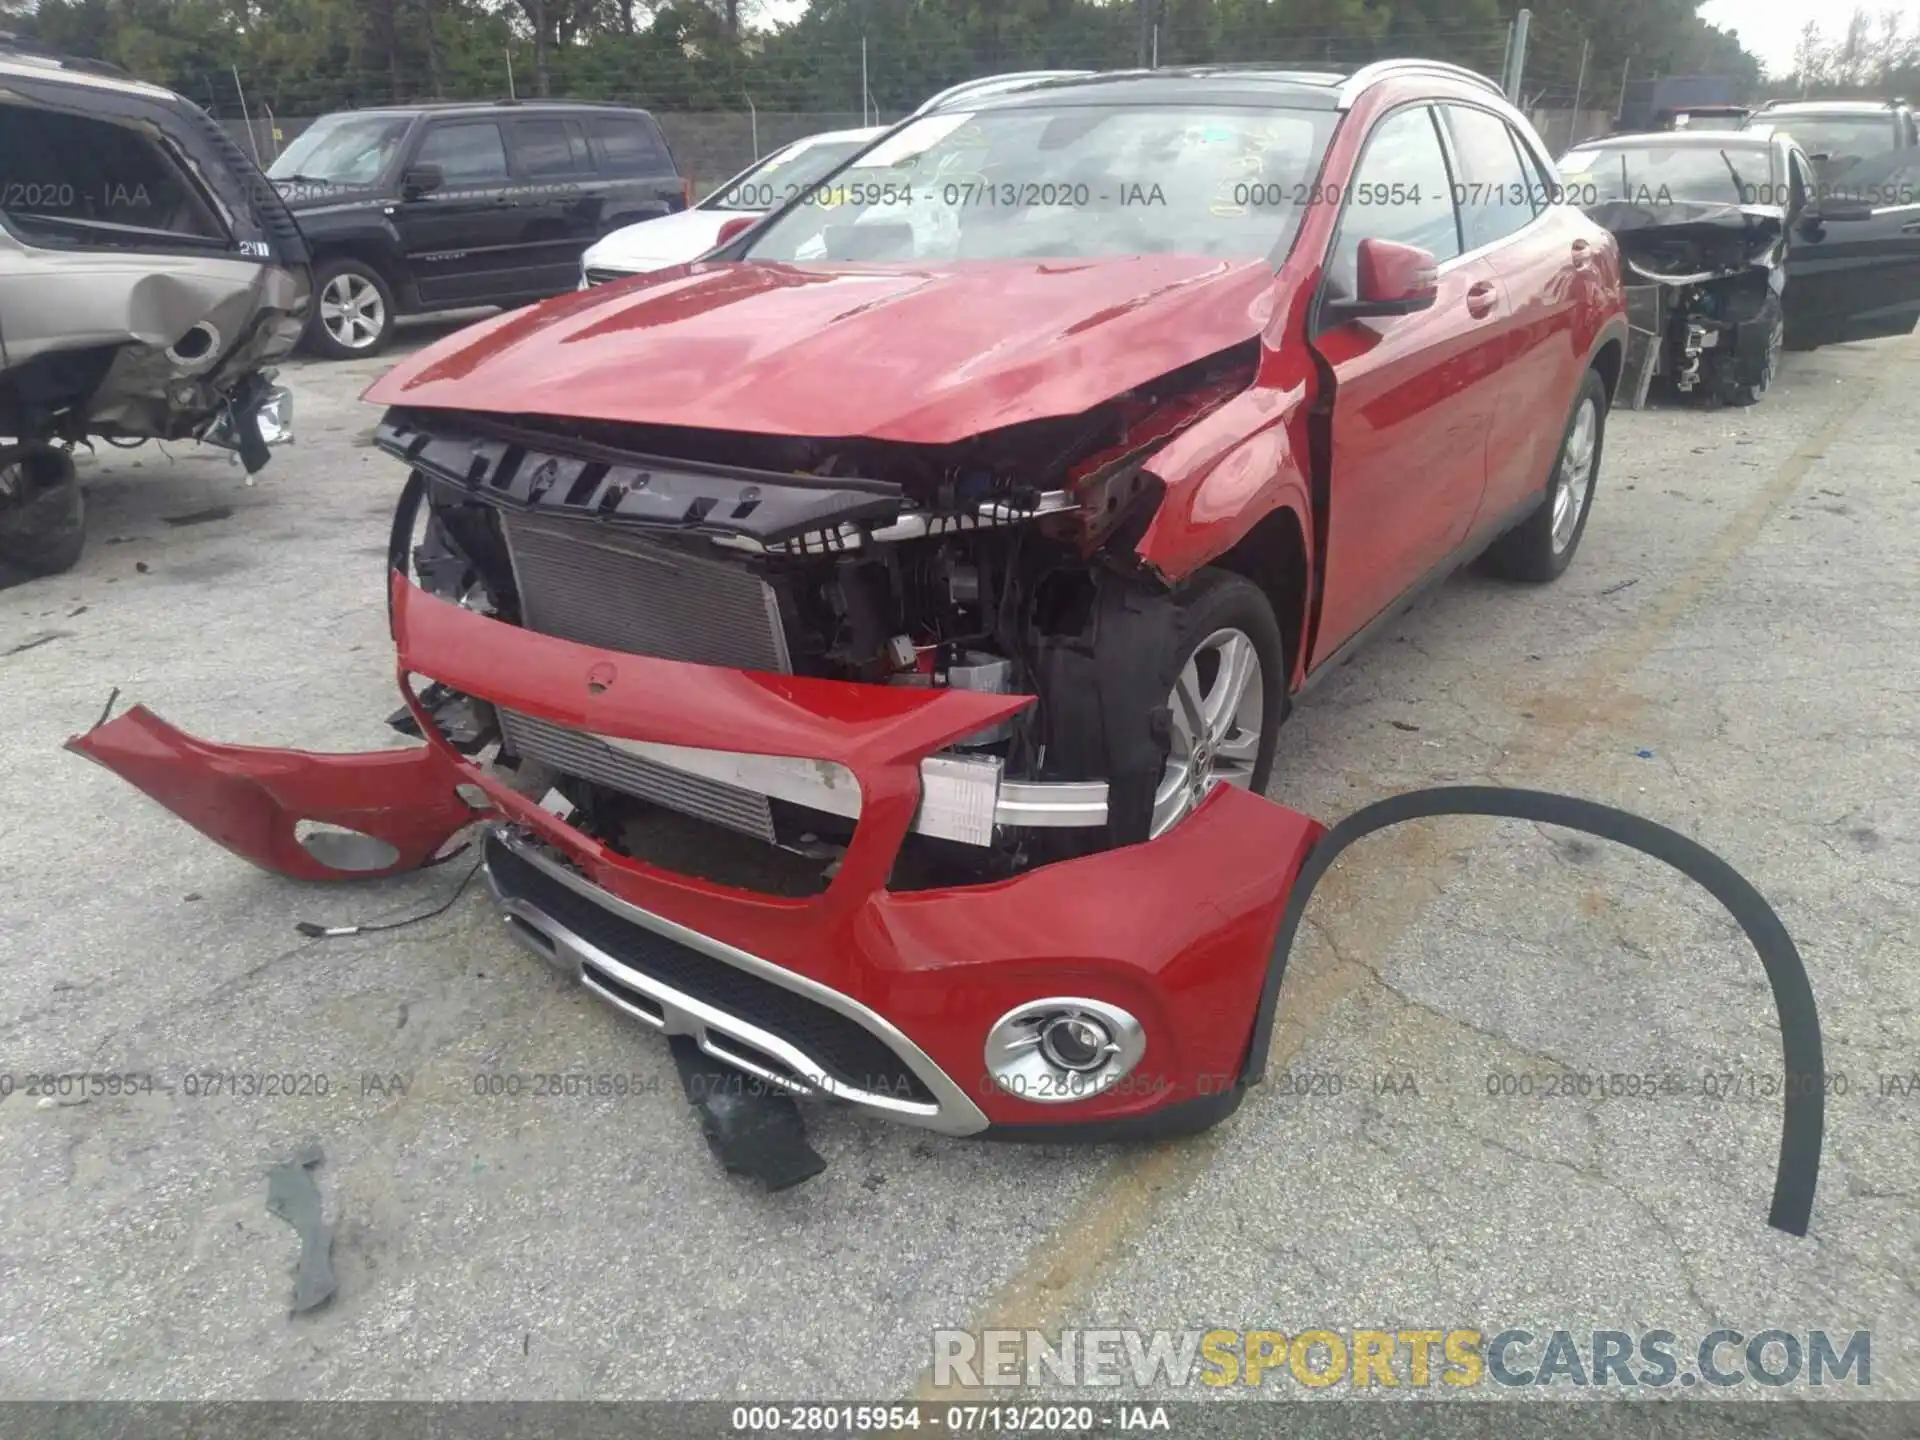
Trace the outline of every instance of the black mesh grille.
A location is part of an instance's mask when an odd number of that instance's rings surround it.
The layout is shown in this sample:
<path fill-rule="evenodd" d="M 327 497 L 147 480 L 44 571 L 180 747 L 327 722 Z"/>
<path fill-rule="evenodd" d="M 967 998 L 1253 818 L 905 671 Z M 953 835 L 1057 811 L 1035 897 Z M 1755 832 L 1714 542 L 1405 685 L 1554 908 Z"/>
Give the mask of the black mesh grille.
<path fill-rule="evenodd" d="M 565 927 L 630 968 L 787 1041 L 820 1063 L 832 1078 L 848 1085 L 901 1099 L 931 1102 L 933 1097 L 924 1084 L 880 1038 L 839 1012 L 747 971 L 712 958 L 628 920 L 559 882 L 490 836 L 486 854 L 489 869 L 502 893 L 526 900 Z"/>

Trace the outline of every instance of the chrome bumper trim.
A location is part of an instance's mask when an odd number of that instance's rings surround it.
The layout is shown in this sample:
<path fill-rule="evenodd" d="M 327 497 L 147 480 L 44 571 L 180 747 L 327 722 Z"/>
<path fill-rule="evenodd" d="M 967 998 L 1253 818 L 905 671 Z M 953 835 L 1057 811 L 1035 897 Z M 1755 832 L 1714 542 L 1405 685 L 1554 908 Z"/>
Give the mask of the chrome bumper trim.
<path fill-rule="evenodd" d="M 837 1100 L 940 1133 L 963 1136 L 985 1129 L 989 1121 L 962 1088 L 904 1034 L 875 1012 L 835 990 L 620 899 L 562 865 L 508 825 L 495 829 L 495 838 L 514 855 L 557 882 L 621 918 L 722 963 L 741 969 L 836 1011 L 874 1035 L 912 1072 L 935 1098 L 933 1103 L 851 1087 L 827 1074 L 824 1066 L 787 1040 L 639 972 L 579 936 L 531 903 L 503 893 L 488 867 L 484 879 L 515 937 L 549 964 L 574 978 L 598 997 L 661 1033 L 689 1035 L 712 1058 L 792 1093 Z M 594 968 L 658 1008 L 652 1014 L 592 978 Z M 729 1047 L 729 1040 L 782 1062 L 792 1075 L 782 1075 Z"/>
<path fill-rule="evenodd" d="M 912 828 L 918 833 L 981 846 L 991 845 L 997 826 L 1064 828 L 1103 826 L 1108 818 L 1108 782 L 1038 782 L 1005 780 L 1000 758 L 944 752 L 921 760 L 922 802 Z M 857 820 L 861 813 L 861 792 L 853 775 L 842 766 L 827 761 L 696 748 L 587 732 L 594 741 L 649 763 L 729 787 L 803 805 L 822 812 Z"/>

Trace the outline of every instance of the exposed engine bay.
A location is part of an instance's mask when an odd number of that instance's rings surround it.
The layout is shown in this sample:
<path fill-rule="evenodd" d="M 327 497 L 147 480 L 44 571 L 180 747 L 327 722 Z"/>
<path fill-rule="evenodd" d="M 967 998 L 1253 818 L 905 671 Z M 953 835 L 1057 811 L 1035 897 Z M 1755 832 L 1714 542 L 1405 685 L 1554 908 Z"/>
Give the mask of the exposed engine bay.
<path fill-rule="evenodd" d="M 1631 403 L 1644 403 L 1651 380 L 1658 375 L 1675 394 L 1715 403 L 1754 404 L 1770 385 L 1784 339 L 1784 211 L 1773 206 L 1662 199 L 1658 204 L 1618 199 L 1587 207 L 1586 214 L 1613 233 L 1620 245 L 1633 335 L 1622 393 Z"/>
<path fill-rule="evenodd" d="M 765 673 L 908 687 L 944 687 L 1039 696 L 1036 705 L 936 756 L 939 765 L 994 768 L 1002 799 L 995 815 L 944 813 L 930 794 L 898 864 L 897 889 L 999 878 L 1048 860 L 1149 838 L 1167 747 L 1176 617 L 1171 591 L 1133 552 L 1159 501 L 1159 483 L 1143 466 L 1152 450 L 1250 384 L 1259 352 L 1250 344 L 1186 367 L 1082 415 L 1037 421 L 944 446 L 785 437 L 394 408 L 379 426 L 375 443 L 412 466 L 415 504 L 396 520 L 395 555 L 429 591 L 542 633 L 614 650 Z M 420 698 L 448 739 L 469 755 L 498 743 L 503 765 L 525 767 L 532 794 L 551 782 L 574 808 L 573 822 L 618 851 L 684 871 L 693 853 L 711 857 L 705 877 L 780 894 L 814 893 L 829 881 L 859 813 L 852 777 L 800 786 L 741 755 L 724 760 L 632 742 L 617 747 L 531 716 L 503 712 L 443 689 Z M 1085 783 L 1085 815 L 1041 811 L 1022 812 L 1021 782 Z"/>

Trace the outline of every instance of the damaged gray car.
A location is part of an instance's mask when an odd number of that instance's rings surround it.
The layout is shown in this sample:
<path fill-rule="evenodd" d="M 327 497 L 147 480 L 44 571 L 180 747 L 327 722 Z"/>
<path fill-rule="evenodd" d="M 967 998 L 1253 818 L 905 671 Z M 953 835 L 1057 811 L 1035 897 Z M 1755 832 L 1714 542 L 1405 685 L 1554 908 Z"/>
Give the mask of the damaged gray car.
<path fill-rule="evenodd" d="M 1782 351 L 1911 333 L 1920 309 L 1920 174 L 1865 172 L 1820 183 L 1805 151 L 1785 131 L 1686 131 L 1612 136 L 1575 146 L 1559 162 L 1562 197 L 1614 234 L 1621 248 L 1632 336 L 1619 396 L 1624 404 L 1643 405 L 1656 378 L 1677 395 L 1711 403 L 1750 405 L 1761 399 L 1775 380 Z"/>
<path fill-rule="evenodd" d="M 268 367 L 291 350 L 303 328 L 310 289 L 307 245 L 278 194 L 215 121 L 177 94 L 130 79 L 113 67 L 49 54 L 0 35 L 0 414 L 0 585 L 64 570 L 76 563 L 85 541 L 84 503 L 72 451 L 95 440 L 124 445 L 146 440 L 194 440 L 233 451 L 251 477 L 291 433 L 291 401 Z"/>

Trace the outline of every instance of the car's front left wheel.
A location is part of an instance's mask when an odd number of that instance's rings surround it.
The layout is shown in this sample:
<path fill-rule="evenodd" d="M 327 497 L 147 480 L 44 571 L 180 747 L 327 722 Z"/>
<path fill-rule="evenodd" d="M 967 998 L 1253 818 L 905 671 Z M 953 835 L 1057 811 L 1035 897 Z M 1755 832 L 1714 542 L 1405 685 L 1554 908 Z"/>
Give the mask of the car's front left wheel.
<path fill-rule="evenodd" d="M 1198 573 L 1179 596 L 1174 676 L 1167 702 L 1170 718 L 1169 750 L 1154 797 L 1150 836 L 1159 836 L 1193 810 L 1216 784 L 1228 784 L 1262 793 L 1271 774 L 1280 725 L 1287 711 L 1287 680 L 1280 630 L 1266 595 L 1249 580 L 1227 571 L 1209 568 Z"/>

